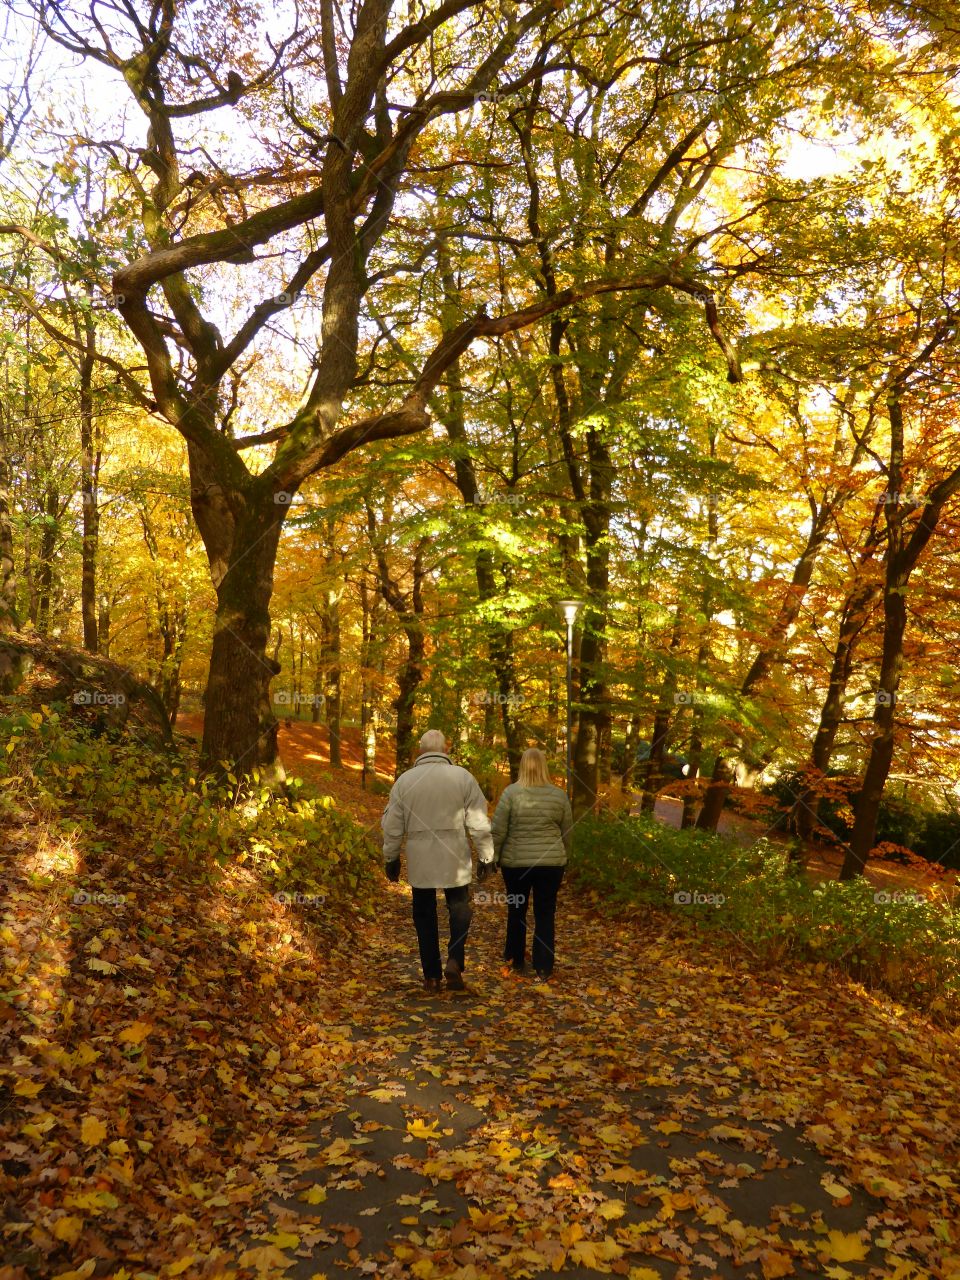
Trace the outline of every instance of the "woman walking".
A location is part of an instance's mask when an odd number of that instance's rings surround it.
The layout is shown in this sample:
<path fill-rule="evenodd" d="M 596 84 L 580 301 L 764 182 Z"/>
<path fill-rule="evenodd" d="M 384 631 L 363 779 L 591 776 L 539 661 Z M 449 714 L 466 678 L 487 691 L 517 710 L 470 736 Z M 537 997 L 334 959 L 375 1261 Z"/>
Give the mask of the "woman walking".
<path fill-rule="evenodd" d="M 570 804 L 565 792 L 551 783 L 544 752 L 530 747 L 521 758 L 517 782 L 508 786 L 502 794 L 491 825 L 495 854 L 502 871 L 507 894 L 507 930 L 504 957 L 519 973 L 525 970 L 527 906 L 532 896 L 534 921 L 532 952 L 533 969 L 541 980 L 549 979 L 554 967 L 555 918 L 557 899 L 571 843 L 573 822 Z"/>

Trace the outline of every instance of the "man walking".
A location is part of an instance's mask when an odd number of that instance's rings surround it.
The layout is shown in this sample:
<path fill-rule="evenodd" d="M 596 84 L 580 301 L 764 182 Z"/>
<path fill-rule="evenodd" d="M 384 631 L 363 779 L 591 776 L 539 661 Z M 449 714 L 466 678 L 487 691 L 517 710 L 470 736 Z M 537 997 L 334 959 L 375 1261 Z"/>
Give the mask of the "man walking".
<path fill-rule="evenodd" d="M 493 868 L 494 853 L 486 802 L 479 786 L 469 771 L 451 762 L 443 732 L 430 729 L 421 737 L 419 755 L 414 765 L 394 782 L 382 820 L 384 869 L 390 881 L 399 880 L 401 848 L 405 845 L 408 879 L 412 888 L 413 912 L 426 991 L 440 992 L 442 973 L 451 989 L 464 989 L 465 945 L 471 919 L 470 885 L 472 878 L 471 843 L 478 853 L 478 881 Z M 446 965 L 441 969 L 436 889 L 443 889 L 448 909 L 450 932 Z"/>

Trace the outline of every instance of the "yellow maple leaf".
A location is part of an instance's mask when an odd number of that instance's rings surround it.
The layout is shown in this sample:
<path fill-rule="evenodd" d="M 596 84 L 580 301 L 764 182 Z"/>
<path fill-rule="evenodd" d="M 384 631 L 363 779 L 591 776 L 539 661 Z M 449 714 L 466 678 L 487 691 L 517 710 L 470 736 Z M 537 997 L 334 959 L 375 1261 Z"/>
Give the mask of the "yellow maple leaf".
<path fill-rule="evenodd" d="M 439 1123 L 436 1119 L 428 1126 L 421 1120 L 407 1122 L 407 1131 L 414 1137 L 426 1140 L 435 1138 L 439 1136 Z"/>
<path fill-rule="evenodd" d="M 15 1095 L 30 1098 L 37 1096 L 45 1086 L 45 1082 L 29 1080 L 24 1078 L 19 1080 L 16 1084 L 13 1091 Z"/>
<path fill-rule="evenodd" d="M 298 1247 L 300 1243 L 300 1237 L 290 1232 L 279 1231 L 264 1237 L 264 1238 L 281 1249 L 294 1248 Z"/>
<path fill-rule="evenodd" d="M 623 1202 L 614 1200 L 606 1200 L 599 1205 L 596 1210 L 598 1215 L 607 1221 L 618 1219 L 626 1214 L 626 1206 Z"/>
<path fill-rule="evenodd" d="M 628 1273 L 627 1280 L 662 1280 L 659 1272 L 647 1267 L 632 1267 Z"/>
<path fill-rule="evenodd" d="M 182 1274 L 194 1262 L 196 1255 L 192 1253 L 171 1264 L 166 1267 L 165 1274 L 173 1276 Z"/>
<path fill-rule="evenodd" d="M 239 1259 L 241 1265 L 251 1267 L 263 1274 L 275 1269 L 286 1269 L 293 1265 L 296 1260 L 283 1253 L 275 1245 L 270 1244 L 251 1248 L 243 1252 Z"/>
<path fill-rule="evenodd" d="M 86 1115 L 81 1122 L 81 1140 L 85 1145 L 95 1146 L 102 1142 L 107 1135 L 107 1128 L 98 1118 L 92 1115 Z"/>
<path fill-rule="evenodd" d="M 51 1234 L 57 1239 L 71 1244 L 75 1243 L 82 1231 L 84 1223 L 80 1217 L 67 1215 L 58 1219 L 50 1227 Z"/>
<path fill-rule="evenodd" d="M 665 1134 L 670 1134 L 682 1131 L 682 1125 L 672 1120 L 665 1120 L 658 1123 L 655 1127 L 657 1130 Z"/>
<path fill-rule="evenodd" d="M 120 1032 L 117 1039 L 121 1042 L 137 1045 L 141 1044 L 145 1038 L 149 1035 L 152 1030 L 152 1025 L 141 1021 L 135 1021 Z"/>
<path fill-rule="evenodd" d="M 830 1230 L 827 1237 L 829 1246 L 825 1251 L 829 1257 L 839 1262 L 860 1261 L 867 1259 L 869 1248 L 856 1233 L 844 1233 L 838 1230 Z"/>
<path fill-rule="evenodd" d="M 316 1183 L 298 1198 L 303 1202 L 312 1205 L 323 1203 L 327 1199 L 327 1194 L 325 1189 Z"/>
<path fill-rule="evenodd" d="M 770 1249 L 763 1251 L 760 1257 L 762 1271 L 764 1280 L 776 1280 L 780 1277 L 788 1276 L 794 1273 L 794 1267 L 791 1257 L 783 1253 Z"/>

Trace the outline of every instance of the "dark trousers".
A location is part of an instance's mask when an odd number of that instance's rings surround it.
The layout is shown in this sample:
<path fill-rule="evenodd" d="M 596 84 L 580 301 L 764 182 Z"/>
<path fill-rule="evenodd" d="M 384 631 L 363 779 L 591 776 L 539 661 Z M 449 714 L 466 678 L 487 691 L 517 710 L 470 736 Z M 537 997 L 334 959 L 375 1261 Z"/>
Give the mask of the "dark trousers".
<path fill-rule="evenodd" d="M 557 899 L 565 868 L 561 866 L 501 867 L 508 898 L 507 911 L 507 930 L 504 958 L 519 968 L 524 963 L 526 947 L 526 920 L 528 903 L 533 897 L 534 933 L 532 948 L 533 967 L 538 971 L 550 975 L 554 966 L 555 920 Z"/>
<path fill-rule="evenodd" d="M 436 889 L 412 888 L 412 912 L 417 933 L 422 970 L 425 979 L 437 979 L 442 978 Z M 472 916 L 470 885 L 443 889 L 449 914 L 449 932 L 448 957 L 454 959 L 462 970 L 465 966 L 465 945 Z"/>

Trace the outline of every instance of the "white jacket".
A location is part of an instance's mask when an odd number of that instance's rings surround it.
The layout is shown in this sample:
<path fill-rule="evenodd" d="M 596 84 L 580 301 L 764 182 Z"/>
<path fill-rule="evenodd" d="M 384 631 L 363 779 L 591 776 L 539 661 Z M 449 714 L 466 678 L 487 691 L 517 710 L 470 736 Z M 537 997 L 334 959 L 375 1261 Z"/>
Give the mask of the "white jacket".
<path fill-rule="evenodd" d="M 381 823 L 384 837 L 383 854 L 385 865 L 399 858 L 405 840 L 408 881 L 414 888 L 449 888 L 470 884 L 472 877 L 471 841 L 481 862 L 491 863 L 495 857 L 485 798 L 479 786 L 468 770 L 456 765 L 444 753 L 424 753 L 393 785 Z"/>

